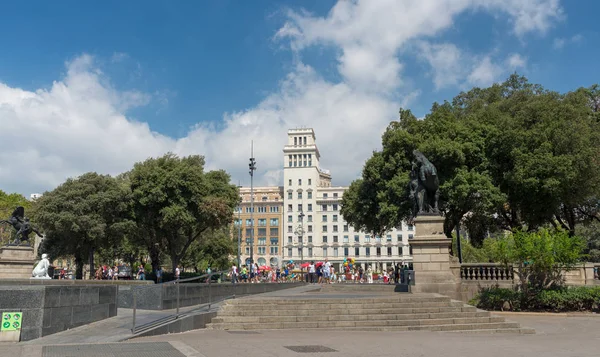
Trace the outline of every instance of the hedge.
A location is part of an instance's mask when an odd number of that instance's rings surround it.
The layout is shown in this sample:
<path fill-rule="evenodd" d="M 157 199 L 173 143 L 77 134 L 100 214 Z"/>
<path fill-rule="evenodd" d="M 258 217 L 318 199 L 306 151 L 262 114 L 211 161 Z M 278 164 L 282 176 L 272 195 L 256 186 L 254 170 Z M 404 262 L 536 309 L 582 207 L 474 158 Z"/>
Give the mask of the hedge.
<path fill-rule="evenodd" d="M 595 287 L 568 287 L 551 290 L 543 290 L 526 295 L 522 292 L 511 289 L 495 287 L 487 288 L 483 288 L 475 298 L 469 303 L 485 310 L 491 310 L 502 311 L 506 310 L 513 311 L 543 311 L 558 312 L 581 311 L 600 311 L 600 286 Z"/>

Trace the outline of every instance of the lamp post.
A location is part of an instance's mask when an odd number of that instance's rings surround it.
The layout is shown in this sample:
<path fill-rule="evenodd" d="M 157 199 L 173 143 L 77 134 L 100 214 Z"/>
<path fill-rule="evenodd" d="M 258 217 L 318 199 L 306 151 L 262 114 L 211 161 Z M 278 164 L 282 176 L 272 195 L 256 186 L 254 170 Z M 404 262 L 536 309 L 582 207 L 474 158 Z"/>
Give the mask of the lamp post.
<path fill-rule="evenodd" d="M 238 214 L 238 239 L 237 260 L 237 264 L 239 270 L 241 267 L 241 229 L 242 223 L 241 219 L 242 203 L 242 199 L 241 195 L 239 199 Z M 238 189 L 242 189 L 242 186 L 238 184 Z"/>
<path fill-rule="evenodd" d="M 250 210 L 251 233 L 250 236 L 250 258 L 251 264 L 254 263 L 253 256 L 254 231 L 254 222 L 253 218 L 254 208 L 253 182 L 253 174 L 256 169 L 256 161 L 253 154 L 253 140 L 251 143 L 251 156 L 249 160 L 249 172 L 251 179 L 251 188 L 250 195 L 251 193 Z"/>
<path fill-rule="evenodd" d="M 301 265 L 304 263 L 303 258 L 303 236 L 304 232 L 303 225 L 303 220 L 304 214 L 301 210 L 299 216 L 300 222 L 295 232 L 295 233 L 298 237 L 299 246 L 301 251 Z"/>

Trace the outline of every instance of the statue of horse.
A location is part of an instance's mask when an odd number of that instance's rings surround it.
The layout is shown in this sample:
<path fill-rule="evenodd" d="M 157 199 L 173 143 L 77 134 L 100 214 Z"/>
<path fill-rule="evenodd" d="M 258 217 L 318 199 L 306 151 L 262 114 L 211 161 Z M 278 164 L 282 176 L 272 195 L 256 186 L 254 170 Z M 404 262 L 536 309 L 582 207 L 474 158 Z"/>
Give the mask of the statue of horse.
<path fill-rule="evenodd" d="M 29 241 L 29 236 L 33 231 L 40 236 L 43 235 L 31 225 L 28 218 L 24 216 L 24 207 L 18 206 L 13 212 L 11 216 L 8 220 L 4 220 L 0 221 L 0 224 L 9 224 L 15 229 L 16 233 L 16 239 L 11 243 L 18 245 L 23 241 Z"/>

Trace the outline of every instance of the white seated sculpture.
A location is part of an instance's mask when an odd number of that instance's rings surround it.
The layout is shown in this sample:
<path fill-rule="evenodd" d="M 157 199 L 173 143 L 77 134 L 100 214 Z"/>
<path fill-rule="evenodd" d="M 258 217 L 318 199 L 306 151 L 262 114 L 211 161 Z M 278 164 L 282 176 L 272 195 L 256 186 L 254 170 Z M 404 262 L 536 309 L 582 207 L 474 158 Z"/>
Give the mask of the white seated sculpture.
<path fill-rule="evenodd" d="M 49 262 L 47 254 L 42 254 L 42 258 L 41 260 L 37 265 L 32 272 L 32 278 L 43 279 L 51 279 L 51 278 L 48 274 Z"/>

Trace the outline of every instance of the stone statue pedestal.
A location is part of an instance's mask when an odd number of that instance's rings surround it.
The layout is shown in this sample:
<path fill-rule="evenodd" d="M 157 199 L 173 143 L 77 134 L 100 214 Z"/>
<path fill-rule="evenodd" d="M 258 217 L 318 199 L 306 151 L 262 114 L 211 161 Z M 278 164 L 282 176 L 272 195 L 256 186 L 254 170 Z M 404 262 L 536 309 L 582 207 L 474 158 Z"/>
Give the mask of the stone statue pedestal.
<path fill-rule="evenodd" d="M 429 214 L 424 214 L 416 217 L 414 221 L 415 229 L 415 236 L 410 243 L 413 253 L 414 284 L 410 292 L 437 293 L 449 296 L 455 299 L 460 289 L 460 283 L 452 272 L 450 267 L 451 263 L 450 248 L 452 240 L 446 237 L 443 231 L 444 217 L 437 215 Z"/>
<path fill-rule="evenodd" d="M 34 247 L 26 246 L 8 245 L 0 247 L 0 279 L 29 279 L 32 275 L 32 271 L 36 258 L 34 250 Z"/>

